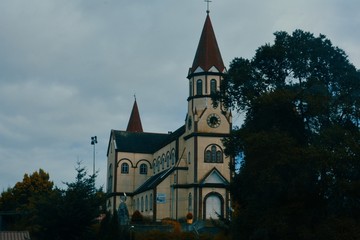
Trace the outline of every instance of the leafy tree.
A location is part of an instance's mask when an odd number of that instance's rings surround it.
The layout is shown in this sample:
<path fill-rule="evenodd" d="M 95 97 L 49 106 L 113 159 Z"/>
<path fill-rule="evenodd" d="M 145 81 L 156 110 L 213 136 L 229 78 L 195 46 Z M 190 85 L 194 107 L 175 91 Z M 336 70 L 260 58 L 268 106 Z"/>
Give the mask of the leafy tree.
<path fill-rule="evenodd" d="M 53 182 L 49 180 L 50 178 L 48 173 L 41 169 L 39 171 L 35 171 L 32 175 L 25 174 L 22 182 L 17 182 L 13 188 L 10 188 L 5 191 L 1 193 L 0 202 L 0 211 L 4 211 L 9 212 L 15 214 L 8 216 L 5 220 L 9 229 L 22 230 L 26 228 L 30 230 L 35 227 L 32 223 L 33 220 L 29 214 L 30 212 L 34 210 L 34 199 L 41 195 L 46 195 L 52 192 L 54 186 Z"/>
<path fill-rule="evenodd" d="M 224 139 L 227 154 L 231 156 L 243 155 L 240 171 L 234 178 L 231 190 L 238 211 L 234 220 L 234 236 L 249 239 L 360 239 L 359 226 L 360 210 L 360 73 L 349 61 L 344 51 L 336 47 L 323 35 L 316 37 L 312 34 L 301 30 L 295 30 L 291 35 L 285 32 L 275 32 L 275 44 L 267 44 L 258 48 L 253 59 L 236 58 L 232 61 L 228 74 L 221 87 L 221 91 L 214 98 L 216 104 L 222 102 L 225 106 L 245 113 L 245 121 L 241 127 L 234 130 L 228 138 Z M 339 237 L 345 230 L 347 237 Z"/>
<path fill-rule="evenodd" d="M 10 224 L 7 229 L 22 230 L 26 229 L 30 231 L 33 239 L 64 239 L 68 240 L 77 239 L 96 239 L 96 235 L 94 225 L 97 223 L 95 219 L 100 215 L 101 209 L 105 203 L 105 195 L 102 190 L 95 187 L 95 181 L 96 175 L 87 176 L 86 170 L 78 164 L 76 169 L 77 173 L 75 181 L 71 183 L 65 183 L 67 187 L 65 190 L 53 187 L 53 183 L 49 181 L 49 175 L 41 169 L 29 176 L 25 174 L 23 182 L 18 182 L 14 187 L 9 189 L 1 194 L 0 203 L 0 210 L 21 213 L 10 219 Z"/>

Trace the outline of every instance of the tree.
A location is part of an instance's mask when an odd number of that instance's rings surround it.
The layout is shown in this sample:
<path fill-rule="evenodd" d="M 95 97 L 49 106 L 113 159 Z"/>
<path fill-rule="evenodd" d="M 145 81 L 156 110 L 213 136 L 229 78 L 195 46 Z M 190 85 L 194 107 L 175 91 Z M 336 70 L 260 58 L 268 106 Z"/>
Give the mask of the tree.
<path fill-rule="evenodd" d="M 275 32 L 275 44 L 267 44 L 258 48 L 253 59 L 249 60 L 241 58 L 234 59 L 218 94 L 214 96 L 215 104 L 222 102 L 226 107 L 245 112 L 245 120 L 243 125 L 232 132 L 230 136 L 224 140 L 226 154 L 232 156 L 243 155 L 240 171 L 234 178 L 231 188 L 233 198 L 239 210 L 234 220 L 236 226 L 233 231 L 240 231 L 235 236 L 240 236 L 244 239 L 323 239 L 340 239 L 341 233 L 346 230 L 348 238 L 359 238 L 360 200 L 360 73 L 349 61 L 344 51 L 336 47 L 323 35 L 316 37 L 312 34 L 301 30 L 295 30 L 291 35 L 285 32 Z"/>
<path fill-rule="evenodd" d="M 23 182 L 18 182 L 14 187 L 9 189 L 1 194 L 0 203 L 0 211 L 11 211 L 19 214 L 14 216 L 10 219 L 5 220 L 10 223 L 7 227 L 14 230 L 22 230 L 26 229 L 30 231 L 33 239 L 64 239 L 68 240 L 77 239 L 96 239 L 96 235 L 94 226 L 97 222 L 96 219 L 102 211 L 101 208 L 105 209 L 105 195 L 100 187 L 98 190 L 95 186 L 95 181 L 96 175 L 87 176 L 86 170 L 79 163 L 76 169 L 77 173 L 75 181 L 71 183 L 65 183 L 67 187 L 66 189 L 53 188 L 53 183 L 49 181 L 49 175 L 41 169 L 29 176 L 25 173 Z"/>
<path fill-rule="evenodd" d="M 96 175 L 87 176 L 86 170 L 78 162 L 78 167 L 76 168 L 77 174 L 75 182 L 70 183 L 66 183 L 68 189 L 64 190 L 57 189 L 49 196 L 41 196 L 38 200 L 36 206 L 36 221 L 41 227 L 41 231 L 38 232 L 37 236 L 41 239 L 65 239 L 69 240 L 76 239 L 95 239 L 96 235 L 93 226 L 94 225 L 102 210 L 101 209 L 105 202 L 105 195 L 102 190 L 95 187 L 95 181 Z"/>
<path fill-rule="evenodd" d="M 17 182 L 13 188 L 10 188 L 5 191 L 1 193 L 0 202 L 0 211 L 4 211 L 9 212 L 14 214 L 9 216 L 5 220 L 8 226 L 7 227 L 11 229 L 23 230 L 25 227 L 30 230 L 36 228 L 33 224 L 33 220 L 29 214 L 30 212 L 34 210 L 34 199 L 41 195 L 46 195 L 52 192 L 54 186 L 53 182 L 49 180 L 50 178 L 48 173 L 41 169 L 39 171 L 35 171 L 32 175 L 25 174 L 23 178 L 22 182 Z"/>

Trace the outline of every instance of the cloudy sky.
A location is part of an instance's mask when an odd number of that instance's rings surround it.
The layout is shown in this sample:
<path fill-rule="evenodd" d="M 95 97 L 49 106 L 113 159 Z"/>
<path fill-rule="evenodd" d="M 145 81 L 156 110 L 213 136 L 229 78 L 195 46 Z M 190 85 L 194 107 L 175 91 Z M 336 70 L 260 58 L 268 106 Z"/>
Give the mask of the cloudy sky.
<path fill-rule="evenodd" d="M 42 167 L 58 187 L 64 187 L 63 182 L 73 182 L 76 174 L 75 167 L 78 160 L 92 174 L 93 147 L 90 143 L 91 136 L 98 136 L 95 154 L 96 158 L 96 168 L 99 172 L 97 186 L 105 185 L 107 145 L 111 129 L 125 130 L 136 93 L 144 131 L 151 132 L 165 132 L 175 130 L 185 122 L 187 87 L 187 71 L 192 63 L 206 14 L 206 3 L 202 0 L 13 0 L 0 0 L 0 192 L 22 180 L 24 173 L 30 174 Z M 345 50 L 354 65 L 360 69 L 360 0 L 213 0 L 210 6 L 210 15 L 224 62 L 227 66 L 234 57 L 252 58 L 257 47 L 274 41 L 273 32 L 281 30 L 291 32 L 296 29 L 325 34 L 334 44 Z"/>

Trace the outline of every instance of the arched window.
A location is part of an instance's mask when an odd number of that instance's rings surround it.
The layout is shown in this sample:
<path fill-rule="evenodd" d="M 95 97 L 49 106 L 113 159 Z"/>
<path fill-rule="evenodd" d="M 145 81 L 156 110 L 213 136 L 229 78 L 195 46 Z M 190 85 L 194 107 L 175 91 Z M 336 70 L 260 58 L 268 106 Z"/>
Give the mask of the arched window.
<path fill-rule="evenodd" d="M 210 92 L 211 94 L 216 93 L 217 85 L 217 83 L 215 79 L 212 79 L 210 82 Z"/>
<path fill-rule="evenodd" d="M 191 155 L 189 151 L 188 154 L 188 164 L 191 164 Z"/>
<path fill-rule="evenodd" d="M 166 163 L 167 169 L 170 165 L 170 156 L 169 152 L 167 152 L 166 159 Z"/>
<path fill-rule="evenodd" d="M 165 157 L 166 156 L 162 155 L 161 164 L 162 162 L 162 171 L 165 167 Z"/>
<path fill-rule="evenodd" d="M 160 172 L 160 157 L 158 157 L 157 162 L 156 166 L 157 164 L 157 172 Z"/>
<path fill-rule="evenodd" d="M 147 165 L 143 163 L 143 164 L 140 165 L 140 174 L 147 174 Z"/>
<path fill-rule="evenodd" d="M 203 84 L 201 79 L 199 79 L 198 81 L 197 79 L 196 86 L 197 89 L 195 90 L 197 91 L 197 95 L 202 95 L 203 93 L 203 85 L 202 87 Z"/>
<path fill-rule="evenodd" d="M 210 145 L 205 149 L 204 156 L 204 162 L 213 163 L 222 163 L 223 161 L 223 154 L 222 150 L 219 146 L 212 144 L 214 145 Z"/>
<path fill-rule="evenodd" d="M 146 194 L 145 199 L 145 211 L 148 211 L 148 197 Z"/>
<path fill-rule="evenodd" d="M 121 173 L 124 174 L 128 174 L 129 172 L 129 165 L 126 163 L 122 163 L 121 168 Z"/>
<path fill-rule="evenodd" d="M 140 201 L 138 197 L 137 200 L 137 208 L 135 209 L 140 210 Z"/>
<path fill-rule="evenodd" d="M 141 200 L 141 212 L 145 211 L 144 210 L 144 199 L 142 195 Z"/>
<path fill-rule="evenodd" d="M 153 168 L 153 172 L 155 175 L 156 167 L 156 159 L 153 160 L 153 166 L 152 164 Z"/>
<path fill-rule="evenodd" d="M 193 194 L 189 193 L 188 198 L 188 212 L 191 212 L 192 210 L 192 195 Z"/>
<path fill-rule="evenodd" d="M 112 188 L 113 175 L 112 164 L 111 165 L 110 163 L 108 172 L 109 174 L 108 179 L 108 183 L 107 187 L 108 185 L 107 191 L 110 192 L 111 192 Z"/>
<path fill-rule="evenodd" d="M 150 196 L 149 207 L 150 210 L 152 210 L 153 206 L 153 196 L 151 192 Z"/>
<path fill-rule="evenodd" d="M 175 152 L 176 151 L 172 150 L 171 157 L 172 165 L 176 164 L 175 163 Z"/>

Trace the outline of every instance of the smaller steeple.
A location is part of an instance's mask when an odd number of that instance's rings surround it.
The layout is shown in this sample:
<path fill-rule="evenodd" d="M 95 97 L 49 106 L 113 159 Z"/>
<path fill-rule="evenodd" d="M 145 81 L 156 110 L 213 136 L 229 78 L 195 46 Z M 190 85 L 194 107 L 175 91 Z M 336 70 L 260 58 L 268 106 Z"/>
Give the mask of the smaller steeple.
<path fill-rule="evenodd" d="M 126 131 L 131 132 L 143 132 L 143 130 L 142 126 L 139 112 L 136 100 L 136 97 L 134 96 L 135 98 L 134 103 L 131 114 L 129 120 L 128 125 Z"/>

